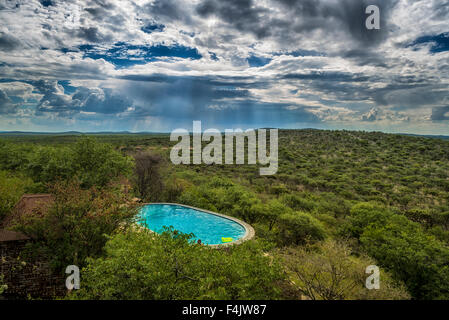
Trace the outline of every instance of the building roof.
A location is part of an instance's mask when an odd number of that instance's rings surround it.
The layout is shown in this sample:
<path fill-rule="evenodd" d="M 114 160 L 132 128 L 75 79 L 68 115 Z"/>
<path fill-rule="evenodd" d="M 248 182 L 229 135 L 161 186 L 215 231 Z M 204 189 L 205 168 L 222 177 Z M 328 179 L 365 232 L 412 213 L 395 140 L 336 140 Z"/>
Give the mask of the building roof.
<path fill-rule="evenodd" d="M 14 222 L 23 217 L 28 215 L 37 214 L 41 215 L 48 211 L 49 207 L 54 203 L 54 197 L 50 194 L 24 194 L 15 206 L 12 211 L 4 220 L 1 227 L 6 228 L 12 226 Z"/>
<path fill-rule="evenodd" d="M 29 237 L 19 232 L 12 231 L 1 229 L 0 230 L 0 242 L 15 241 L 23 240 L 27 240 L 30 239 Z"/>

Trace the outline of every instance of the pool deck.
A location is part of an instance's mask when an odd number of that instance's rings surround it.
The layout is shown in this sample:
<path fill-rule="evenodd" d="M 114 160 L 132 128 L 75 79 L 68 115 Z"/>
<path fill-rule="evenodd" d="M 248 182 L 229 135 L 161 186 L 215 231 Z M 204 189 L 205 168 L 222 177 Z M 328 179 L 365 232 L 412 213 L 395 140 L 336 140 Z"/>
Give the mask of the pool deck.
<path fill-rule="evenodd" d="M 200 211 L 210 214 L 218 216 L 235 222 L 241 225 L 245 228 L 245 235 L 241 238 L 239 240 L 220 244 L 206 245 L 213 248 L 222 248 L 240 244 L 248 240 L 250 240 L 255 237 L 255 232 L 252 226 L 245 222 L 239 219 L 233 217 L 218 213 L 203 209 L 187 205 L 175 203 L 161 203 L 156 202 L 152 203 L 142 203 L 141 206 L 150 205 L 171 205 L 180 206 Z"/>

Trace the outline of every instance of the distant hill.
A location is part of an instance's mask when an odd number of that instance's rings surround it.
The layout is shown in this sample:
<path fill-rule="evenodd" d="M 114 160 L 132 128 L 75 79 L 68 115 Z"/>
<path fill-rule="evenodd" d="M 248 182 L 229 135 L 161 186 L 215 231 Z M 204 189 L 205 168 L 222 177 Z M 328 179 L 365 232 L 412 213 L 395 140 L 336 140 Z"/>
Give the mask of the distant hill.
<path fill-rule="evenodd" d="M 71 131 L 63 132 L 36 132 L 14 131 L 0 131 L 0 136 L 33 136 L 40 135 L 51 136 L 78 135 L 150 135 L 152 134 L 157 135 L 162 134 L 166 135 L 170 132 L 140 132 L 118 131 L 90 132 Z M 400 135 L 415 137 L 420 137 L 431 138 L 436 139 L 449 140 L 449 136 L 441 135 L 424 135 L 404 133 L 396 133 Z M 285 129 L 289 131 L 300 130 L 321 130 L 315 129 Z M 283 128 L 279 130 L 284 130 Z"/>
<path fill-rule="evenodd" d="M 34 132 L 14 131 L 0 131 L 0 136 L 16 136 L 39 135 L 93 135 L 122 135 L 124 134 L 129 135 L 152 134 L 167 134 L 162 132 L 137 132 L 135 133 L 127 131 L 115 131 L 93 132 L 81 132 L 77 131 L 57 132 Z"/>
<path fill-rule="evenodd" d="M 424 135 L 410 134 L 406 134 L 402 133 L 399 135 L 411 136 L 416 137 L 420 137 L 431 138 L 438 139 L 449 140 L 449 136 L 439 135 Z"/>

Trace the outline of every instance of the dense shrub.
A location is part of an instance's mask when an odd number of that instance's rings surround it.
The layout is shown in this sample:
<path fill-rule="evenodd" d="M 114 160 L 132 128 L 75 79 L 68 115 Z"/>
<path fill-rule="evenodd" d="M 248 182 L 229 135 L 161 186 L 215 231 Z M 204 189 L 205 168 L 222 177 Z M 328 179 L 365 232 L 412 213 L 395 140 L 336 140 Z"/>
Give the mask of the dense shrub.
<path fill-rule="evenodd" d="M 255 243 L 248 243 L 225 250 L 218 250 L 198 244 L 189 244 L 189 235 L 174 234 L 171 230 L 159 235 L 143 230 L 114 235 L 107 243 L 105 249 L 106 253 L 104 257 L 96 259 L 89 259 L 87 267 L 82 270 L 82 287 L 69 298 L 94 299 L 254 299 L 274 299 L 279 298 L 281 293 L 277 285 L 285 279 L 277 263 L 264 255 Z"/>
<path fill-rule="evenodd" d="M 7 290 L 8 286 L 3 282 L 4 280 L 4 275 L 2 274 L 0 274 L 0 297 L 1 299 L 1 295 Z"/>
<path fill-rule="evenodd" d="M 0 171 L 0 222 L 11 210 L 23 194 L 27 187 L 31 185 L 31 180 L 23 177 L 16 177 L 11 175 L 4 171 Z"/>
<path fill-rule="evenodd" d="M 429 299 L 434 298 L 449 299 L 449 251 L 448 246 L 423 231 L 422 226 L 409 220 L 404 216 L 396 214 L 385 208 L 371 203 L 362 203 L 352 207 L 350 222 L 346 230 L 359 239 L 362 246 L 367 253 L 378 261 L 384 267 L 391 271 L 396 278 L 403 281 L 414 298 L 421 299 Z"/>
<path fill-rule="evenodd" d="M 111 187 L 100 190 L 93 188 L 86 190 L 81 188 L 79 182 L 74 182 L 57 183 L 51 190 L 54 197 L 54 203 L 47 212 L 36 212 L 32 215 L 25 216 L 17 222 L 16 229 L 23 232 L 35 240 L 31 245 L 30 252 L 47 256 L 56 270 L 61 271 L 68 265 L 74 264 L 81 267 L 87 257 L 100 255 L 107 239 L 107 235 L 115 232 L 120 226 L 125 227 L 125 223 L 131 220 L 135 215 L 135 209 L 125 204 L 126 200 L 119 190 Z"/>
<path fill-rule="evenodd" d="M 410 298 L 403 284 L 394 282 L 389 273 L 385 270 L 380 270 L 380 288 L 375 290 L 368 290 L 365 286 L 365 282 L 368 275 L 365 272 L 367 266 L 376 265 L 375 261 L 368 257 L 364 256 L 357 257 L 351 254 L 351 249 L 347 244 L 337 242 L 333 240 L 329 240 L 304 247 L 292 247 L 281 250 L 278 253 L 290 275 L 292 280 L 300 293 L 311 299 L 316 300 L 371 299 L 406 299 Z"/>
<path fill-rule="evenodd" d="M 85 189 L 94 186 L 104 186 L 122 176 L 127 176 L 131 175 L 134 164 L 132 158 L 123 155 L 114 149 L 113 145 L 101 143 L 94 139 L 89 137 L 82 137 L 71 147 L 73 155 L 70 166 L 73 168 L 73 176 L 77 176 Z"/>
<path fill-rule="evenodd" d="M 310 240 L 321 240 L 325 238 L 326 234 L 323 226 L 319 221 L 310 215 L 303 212 L 298 211 L 293 213 L 287 213 L 280 215 L 277 226 L 278 230 L 278 237 L 281 244 L 288 245 L 305 243 Z"/>
<path fill-rule="evenodd" d="M 114 149 L 113 145 L 98 142 L 97 140 L 91 137 L 80 137 L 72 144 L 56 147 L 50 146 L 18 145 L 14 145 L 7 143 L 0 144 L 0 166 L 6 169 L 13 169 L 25 173 L 36 182 L 51 183 L 62 180 L 67 180 L 77 176 L 84 188 L 89 188 L 93 186 L 97 186 L 102 187 L 122 176 L 128 176 L 132 173 L 133 167 L 133 160 L 129 157 L 123 155 Z"/>
<path fill-rule="evenodd" d="M 290 194 L 281 197 L 281 201 L 293 209 L 297 210 L 306 211 L 312 211 L 317 205 L 316 203 L 310 200 L 296 195 Z"/>

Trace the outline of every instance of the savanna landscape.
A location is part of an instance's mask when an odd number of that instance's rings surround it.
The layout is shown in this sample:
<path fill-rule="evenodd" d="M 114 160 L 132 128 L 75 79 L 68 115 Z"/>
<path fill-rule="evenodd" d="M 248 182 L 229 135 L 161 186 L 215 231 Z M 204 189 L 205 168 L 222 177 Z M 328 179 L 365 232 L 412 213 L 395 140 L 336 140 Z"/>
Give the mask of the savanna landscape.
<path fill-rule="evenodd" d="M 167 134 L 67 134 L 53 135 L 31 134 L 4 134 L 0 141 L 0 174 L 1 219 L 7 220 L 23 194 L 53 194 L 54 200 L 44 212 L 37 211 L 19 217 L 9 224 L 10 228 L 31 238 L 21 256 L 23 263 L 33 263 L 37 257 L 45 257 L 54 273 L 64 276 L 65 266 L 75 264 L 81 268 L 81 288 L 52 298 L 75 299 L 315 299 L 331 300 L 354 299 L 449 299 L 449 143 L 446 139 L 356 131 L 304 130 L 279 130 L 279 171 L 273 176 L 260 176 L 256 165 L 173 165 L 168 157 L 173 143 Z M 151 202 L 179 203 L 217 212 L 241 219 L 254 227 L 256 237 L 241 244 L 217 250 L 188 240 L 192 235 L 179 233 L 171 227 L 159 235 L 135 226 L 135 217 L 140 204 Z M 380 267 L 380 290 L 369 290 L 365 287 L 366 269 L 370 264 Z M 7 296 L 9 284 L 2 280 L 2 295 Z"/>
<path fill-rule="evenodd" d="M 170 319 L 229 318 L 249 319 L 306 317 L 306 310 L 319 319 L 329 310 L 334 318 L 342 308 L 342 317 L 389 316 L 389 308 L 432 317 L 449 299 L 449 0 L 0 0 L 0 318 L 32 310 L 32 315 L 93 316 L 85 306 L 95 304 L 101 319 L 107 310 L 115 315 L 143 311 L 145 316 Z"/>

